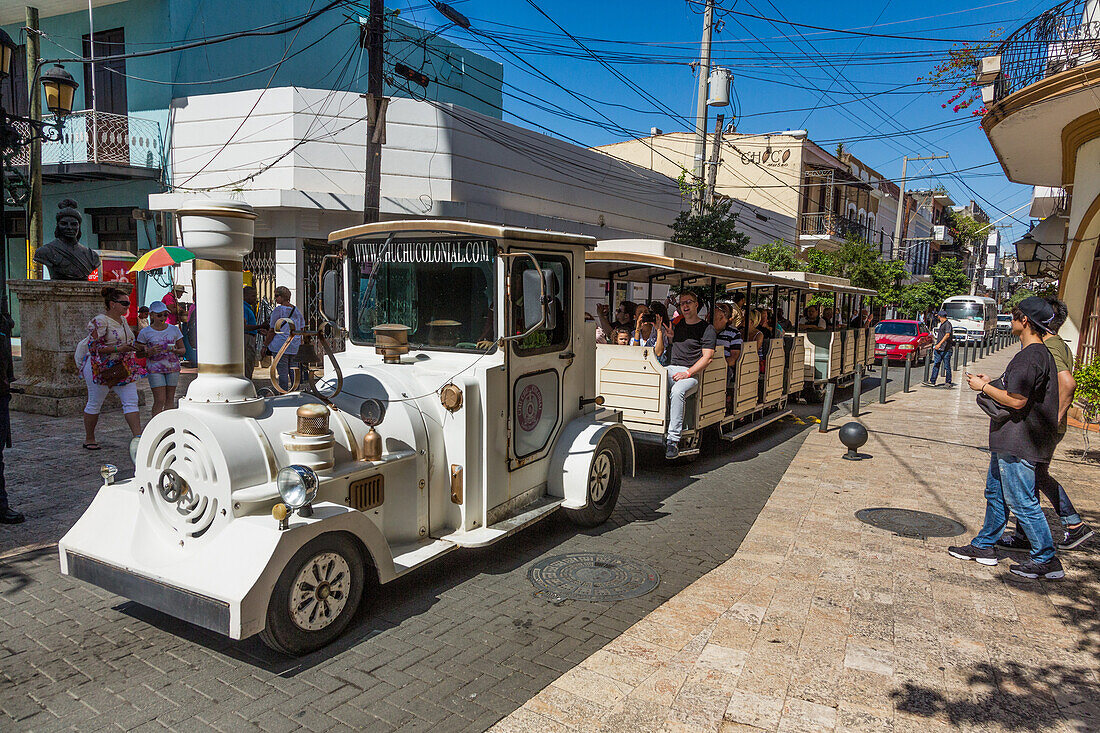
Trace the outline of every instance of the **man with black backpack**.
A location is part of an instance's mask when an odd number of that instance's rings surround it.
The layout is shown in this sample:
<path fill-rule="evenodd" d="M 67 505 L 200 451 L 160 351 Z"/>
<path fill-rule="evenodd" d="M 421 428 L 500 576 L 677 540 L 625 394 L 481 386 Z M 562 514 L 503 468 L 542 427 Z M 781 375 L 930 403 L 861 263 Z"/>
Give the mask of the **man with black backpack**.
<path fill-rule="evenodd" d="M 1032 546 L 1029 560 L 1010 566 L 1010 572 L 1021 577 L 1053 579 L 1064 578 L 1064 571 L 1056 554 L 1052 536 L 1035 491 L 1037 465 L 1050 462 L 1056 443 L 1059 418 L 1059 395 L 1056 365 L 1050 351 L 1044 344 L 1043 337 L 1051 331 L 1056 312 L 1045 299 L 1033 296 L 1025 299 L 1012 312 L 1012 331 L 1021 339 L 1022 347 L 1009 363 L 1002 378 L 995 380 L 984 374 L 967 374 L 970 388 L 979 393 L 978 404 L 990 417 L 989 441 L 990 459 L 985 491 L 986 507 L 983 527 L 969 545 L 947 549 L 952 556 L 992 566 L 999 562 L 994 546 L 1001 539 L 1010 510 Z"/>

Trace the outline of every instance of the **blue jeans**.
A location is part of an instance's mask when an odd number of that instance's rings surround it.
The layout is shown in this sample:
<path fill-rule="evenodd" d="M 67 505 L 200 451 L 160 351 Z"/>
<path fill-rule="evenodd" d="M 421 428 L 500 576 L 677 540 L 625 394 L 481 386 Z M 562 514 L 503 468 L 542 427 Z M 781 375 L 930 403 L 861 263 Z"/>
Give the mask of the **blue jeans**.
<path fill-rule="evenodd" d="M 986 509 L 983 527 L 970 543 L 976 547 L 990 549 L 1001 536 L 1006 526 L 1009 511 L 1014 514 L 1032 546 L 1031 557 L 1037 562 L 1045 563 L 1055 557 L 1052 536 L 1045 516 L 1040 508 L 1035 489 L 1035 464 L 1010 455 L 992 453 L 989 468 L 985 493 Z"/>
<path fill-rule="evenodd" d="M 933 351 L 933 366 L 931 371 L 930 380 L 932 384 L 936 383 L 941 365 L 942 364 L 945 376 L 945 380 L 948 385 L 952 384 L 951 367 L 952 349 L 948 348 L 941 351 Z"/>
<path fill-rule="evenodd" d="M 290 375 L 291 369 L 298 370 L 297 358 L 297 354 L 285 353 L 277 365 L 277 371 L 279 386 L 285 390 L 289 388 L 290 382 Z"/>
<path fill-rule="evenodd" d="M 688 396 L 694 393 L 698 387 L 699 383 L 698 378 L 690 377 L 675 381 L 672 378 L 675 374 L 688 371 L 688 367 L 682 366 L 667 366 L 666 371 L 669 378 L 669 419 L 666 440 L 670 443 L 678 443 L 681 436 L 686 405 Z"/>

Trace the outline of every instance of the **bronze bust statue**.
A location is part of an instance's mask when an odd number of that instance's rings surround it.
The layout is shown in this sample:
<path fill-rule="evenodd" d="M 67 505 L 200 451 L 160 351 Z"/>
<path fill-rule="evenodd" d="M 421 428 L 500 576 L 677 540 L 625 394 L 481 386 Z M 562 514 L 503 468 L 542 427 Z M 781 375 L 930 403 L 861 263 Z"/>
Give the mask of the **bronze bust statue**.
<path fill-rule="evenodd" d="M 57 223 L 55 233 L 56 239 L 44 245 L 36 250 L 33 258 L 35 262 L 48 266 L 51 279 L 71 281 L 87 280 L 88 276 L 99 267 L 100 259 L 98 252 L 80 244 L 82 216 L 77 208 L 76 202 L 70 199 L 66 199 L 59 203 L 59 210 L 56 215 Z"/>

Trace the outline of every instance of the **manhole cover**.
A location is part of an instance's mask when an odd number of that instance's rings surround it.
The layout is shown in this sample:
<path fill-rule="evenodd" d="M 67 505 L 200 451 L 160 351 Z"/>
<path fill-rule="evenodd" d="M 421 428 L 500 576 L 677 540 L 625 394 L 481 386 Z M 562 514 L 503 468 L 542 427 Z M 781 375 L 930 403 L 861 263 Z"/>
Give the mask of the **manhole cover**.
<path fill-rule="evenodd" d="M 653 568 L 641 562 L 616 555 L 601 553 L 575 553 L 551 557 L 538 562 L 529 570 L 528 577 L 535 587 L 555 598 L 588 601 L 617 601 L 641 596 L 653 590 L 659 584 L 659 576 Z"/>
<path fill-rule="evenodd" d="M 859 520 L 872 526 L 892 532 L 902 536 L 916 538 L 941 537 L 955 537 L 967 531 L 965 525 L 945 517 L 921 511 L 893 508 L 869 508 L 857 511 L 856 516 Z"/>

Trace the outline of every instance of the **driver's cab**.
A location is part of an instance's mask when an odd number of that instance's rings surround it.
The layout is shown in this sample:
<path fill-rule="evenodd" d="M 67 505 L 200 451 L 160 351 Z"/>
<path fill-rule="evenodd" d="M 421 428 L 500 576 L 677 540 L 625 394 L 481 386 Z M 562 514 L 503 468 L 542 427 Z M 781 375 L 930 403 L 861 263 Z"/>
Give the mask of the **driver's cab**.
<path fill-rule="evenodd" d="M 454 221 L 396 221 L 365 225 L 333 233 L 329 240 L 344 247 L 347 296 L 343 318 L 348 337 L 347 351 L 338 356 L 344 370 L 344 392 L 364 395 L 389 388 L 383 399 L 415 402 L 425 424 L 429 490 L 418 515 L 425 533 L 469 545 L 484 544 L 498 537 L 489 530 L 535 507 L 560 503 L 565 489 L 551 475 L 551 462 L 571 422 L 596 411 L 591 348 L 595 329 L 586 329 L 583 318 L 584 252 L 596 244 L 592 237 Z"/>

